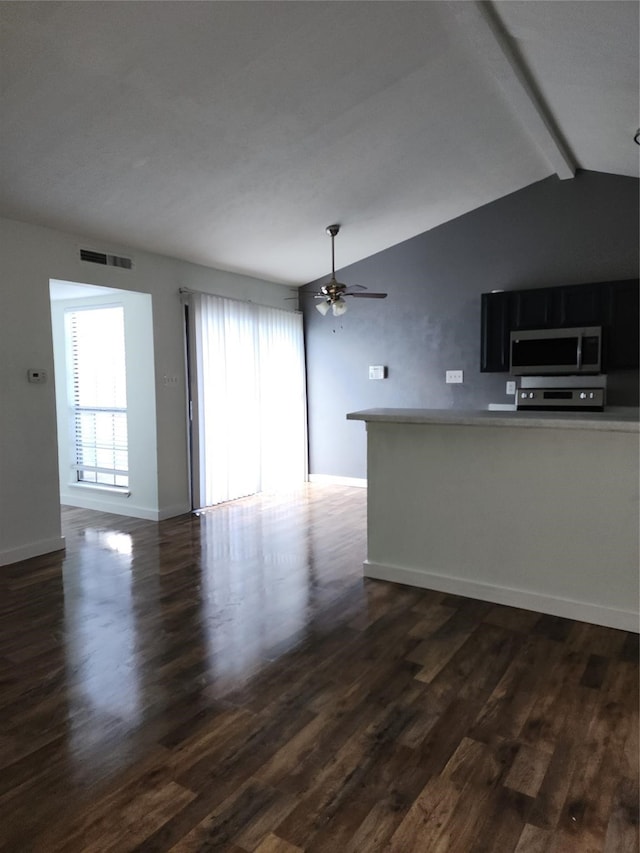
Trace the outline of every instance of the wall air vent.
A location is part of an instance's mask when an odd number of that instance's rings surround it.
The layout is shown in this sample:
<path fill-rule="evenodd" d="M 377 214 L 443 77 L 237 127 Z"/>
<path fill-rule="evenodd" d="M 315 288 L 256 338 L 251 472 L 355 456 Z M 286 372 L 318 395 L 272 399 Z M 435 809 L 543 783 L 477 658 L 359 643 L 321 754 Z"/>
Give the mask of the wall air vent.
<path fill-rule="evenodd" d="M 83 261 L 125 269 L 132 269 L 133 265 L 132 259 L 130 258 L 108 254 L 87 249 L 80 249 L 80 259 Z"/>

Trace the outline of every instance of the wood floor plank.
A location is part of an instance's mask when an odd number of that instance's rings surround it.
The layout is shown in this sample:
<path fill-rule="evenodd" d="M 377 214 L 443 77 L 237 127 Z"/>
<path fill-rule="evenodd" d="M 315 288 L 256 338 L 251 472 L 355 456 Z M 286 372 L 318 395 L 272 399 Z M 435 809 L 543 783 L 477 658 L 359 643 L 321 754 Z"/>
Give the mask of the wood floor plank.
<path fill-rule="evenodd" d="M 236 791 L 196 825 L 176 844 L 171 848 L 177 853 L 191 853 L 202 850 L 216 850 L 236 841 L 236 837 L 248 826 L 272 807 L 280 797 L 277 791 L 251 780 Z"/>
<path fill-rule="evenodd" d="M 527 634 L 531 631 L 540 618 L 540 614 L 533 611 L 529 611 L 497 604 L 492 606 L 484 617 L 485 622 L 507 629 L 520 632 Z"/>
<path fill-rule="evenodd" d="M 431 779 L 416 799 L 391 838 L 388 849 L 390 853 L 418 853 L 422 850 L 431 850 L 445 831 L 449 821 L 456 812 L 461 798 L 461 788 L 448 779 L 438 776 Z"/>
<path fill-rule="evenodd" d="M 550 841 L 552 834 L 549 830 L 544 830 L 530 824 L 525 824 L 513 853 L 549 853 Z"/>
<path fill-rule="evenodd" d="M 255 853 L 303 853 L 303 849 L 293 845 L 273 834 L 269 834 L 259 846 L 255 849 Z"/>
<path fill-rule="evenodd" d="M 52 849 L 59 853 L 68 853 L 81 849 L 87 853 L 112 853 L 132 850 L 156 829 L 195 797 L 194 793 L 172 782 L 164 785 L 143 790 L 139 794 L 121 802 L 118 807 L 118 819 L 114 820 L 112 812 L 104 813 L 84 825 L 80 831 Z"/>
<path fill-rule="evenodd" d="M 345 844 L 345 825 L 355 832 L 373 806 L 375 795 L 366 791 L 367 782 L 383 767 L 393 751 L 398 734 L 408 725 L 416 713 L 410 704 L 413 694 L 411 668 L 393 677 L 404 689 L 397 687 L 399 694 L 407 697 L 405 702 L 389 706 L 387 702 L 371 702 L 370 709 L 358 715 L 359 724 L 352 734 L 335 753 L 329 752 L 324 754 L 324 766 L 318 767 L 312 782 L 307 776 L 306 791 L 299 805 L 276 830 L 278 834 L 295 844 L 313 849 L 319 843 L 325 844 L 325 835 L 331 834 L 331 845 L 339 847 Z M 321 842 L 315 841 L 320 834 Z M 330 822 L 330 830 L 326 831 Z"/>
<path fill-rule="evenodd" d="M 541 828 L 556 829 L 566 804 L 572 781 L 589 759 L 591 747 L 587 740 L 587 735 L 595 707 L 595 698 L 590 690 L 581 694 L 577 692 L 572 694 L 572 703 L 568 705 L 564 700 L 556 705 L 561 722 L 558 723 L 558 734 L 544 778 L 539 788 L 527 821 Z M 549 751 L 549 736 L 543 732 L 539 749 Z M 526 733 L 530 739 L 531 730 Z"/>
<path fill-rule="evenodd" d="M 539 750 L 523 744 L 519 749 L 509 772 L 505 780 L 505 786 L 513 790 L 534 798 L 537 796 L 546 773 L 552 754 L 548 751 Z"/>
<path fill-rule="evenodd" d="M 423 616 L 414 625 L 408 632 L 409 636 L 425 639 L 429 637 L 446 623 L 456 612 L 456 608 L 436 604 L 425 612 Z"/>
<path fill-rule="evenodd" d="M 618 664 L 618 669 L 610 674 L 607 690 L 596 707 L 588 732 L 584 750 L 578 753 L 583 761 L 577 762 L 567 793 L 566 803 L 560 818 L 555 846 L 570 853 L 584 849 L 598 849 L 603 847 L 621 769 L 624 773 L 623 757 L 626 740 L 634 718 L 624 710 L 628 702 L 629 674 L 633 685 L 637 687 L 637 680 L 626 664 Z M 637 833 L 637 820 L 634 828 Z"/>
<path fill-rule="evenodd" d="M 182 843 L 183 839 L 202 821 L 210 815 L 215 807 L 216 798 L 208 798 L 206 794 L 199 794 L 176 811 L 169 819 L 159 826 L 134 848 L 135 853 L 165 853 L 176 845 Z"/>
<path fill-rule="evenodd" d="M 638 637 L 634 634 L 433 591 L 364 579 L 361 566 L 366 553 L 366 490 L 313 484 L 284 495 L 264 494 L 159 523 L 70 508 L 63 509 L 67 550 L 0 569 L 0 850 L 8 853 L 216 851 L 222 853 L 626 853 L 638 850 Z"/>
<path fill-rule="evenodd" d="M 468 847 L 469 853 L 493 853 L 498 850 L 504 850 L 513 851 L 520 838 L 532 805 L 532 799 L 526 795 L 506 787 L 501 786 L 493 790 L 486 812 L 477 823 L 475 834 Z"/>
<path fill-rule="evenodd" d="M 273 830 L 283 822 L 296 806 L 299 800 L 298 796 L 282 792 L 278 789 L 274 789 L 277 793 L 273 800 L 257 813 L 241 828 L 235 838 L 236 843 L 247 850 L 252 851 L 260 846 L 269 836 L 273 835 Z"/>
<path fill-rule="evenodd" d="M 365 758 L 364 771 L 357 776 L 357 782 L 343 799 L 331 822 L 318 832 L 308 850 L 322 851 L 331 846 L 346 850 L 385 849 L 386 844 L 415 798 L 423 788 L 428 777 L 419 753 L 398 743 L 396 738 L 390 738 L 380 749 L 374 762 L 368 765 Z"/>
<path fill-rule="evenodd" d="M 450 617 L 444 620 L 440 626 L 410 654 L 408 659 L 419 664 L 422 669 L 416 678 L 427 683 L 431 682 L 469 638 L 477 627 L 487 607 L 483 605 L 477 604 L 476 608 L 468 606 L 461 607 Z"/>
<path fill-rule="evenodd" d="M 505 737 L 515 737 L 520 734 L 532 710 L 534 703 L 546 694 L 549 672 L 560 655 L 560 650 L 557 645 L 546 640 L 529 637 L 524 640 L 520 653 L 514 657 L 486 703 L 481 709 L 473 729 L 472 736 L 478 739 L 485 740 L 498 733 Z"/>
<path fill-rule="evenodd" d="M 638 853 L 638 827 L 640 820 L 639 808 L 640 796 L 637 779 L 630 779 L 622 778 L 616 787 L 603 847 L 603 853 Z"/>

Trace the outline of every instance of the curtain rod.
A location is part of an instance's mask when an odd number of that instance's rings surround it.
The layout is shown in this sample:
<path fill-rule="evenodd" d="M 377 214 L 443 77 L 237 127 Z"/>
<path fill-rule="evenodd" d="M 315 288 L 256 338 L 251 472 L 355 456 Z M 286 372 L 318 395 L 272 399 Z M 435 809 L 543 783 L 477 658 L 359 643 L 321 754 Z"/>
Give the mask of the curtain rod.
<path fill-rule="evenodd" d="M 199 295 L 212 296 L 223 299 L 239 302 L 243 304 L 251 304 L 259 307 L 272 308 L 276 308 L 276 310 L 282 310 L 287 311 L 287 308 L 279 308 L 276 306 L 255 302 L 250 299 L 241 299 L 224 295 L 212 293 L 184 287 L 179 287 L 179 293 L 181 296 L 190 295 Z M 299 308 L 287 312 L 289 313 L 302 313 Z M 288 297 L 293 299 L 294 297 Z"/>

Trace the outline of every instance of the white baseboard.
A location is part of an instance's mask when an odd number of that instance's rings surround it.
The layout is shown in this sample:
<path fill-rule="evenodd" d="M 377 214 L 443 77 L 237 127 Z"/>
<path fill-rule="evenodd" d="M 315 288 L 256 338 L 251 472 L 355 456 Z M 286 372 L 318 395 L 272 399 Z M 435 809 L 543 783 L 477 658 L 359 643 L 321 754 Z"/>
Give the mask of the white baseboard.
<path fill-rule="evenodd" d="M 129 503 L 127 498 L 122 495 L 121 502 L 106 499 L 88 494 L 88 490 L 81 495 L 66 493 L 60 496 L 60 501 L 64 505 L 137 518 L 155 521 L 159 520 L 159 514 L 158 510 L 139 506 Z"/>
<path fill-rule="evenodd" d="M 367 487 L 367 479 L 346 477 L 332 475 L 316 474 L 309 474 L 309 482 L 312 483 L 326 485 L 341 485 L 365 488 Z"/>
<path fill-rule="evenodd" d="M 65 549 L 65 541 L 64 537 L 56 537 L 54 538 L 40 541 L 4 551 L 0 551 L 0 566 L 6 565 L 50 553 L 63 550 Z"/>
<path fill-rule="evenodd" d="M 123 494 L 118 502 L 102 498 L 97 494 L 92 494 L 88 489 L 78 493 L 66 493 L 60 496 L 61 503 L 65 505 L 146 520 L 159 521 L 190 513 L 191 509 L 190 504 L 186 503 L 157 509 L 137 506 L 128 502 L 127 498 Z"/>
<path fill-rule="evenodd" d="M 366 560 L 363 565 L 363 572 L 366 577 L 449 593 L 552 615 L 638 633 L 640 616 L 637 611 L 616 609 L 591 603 L 547 596 L 526 590 L 495 586 L 459 578 L 435 574 L 426 571 L 376 563 Z"/>

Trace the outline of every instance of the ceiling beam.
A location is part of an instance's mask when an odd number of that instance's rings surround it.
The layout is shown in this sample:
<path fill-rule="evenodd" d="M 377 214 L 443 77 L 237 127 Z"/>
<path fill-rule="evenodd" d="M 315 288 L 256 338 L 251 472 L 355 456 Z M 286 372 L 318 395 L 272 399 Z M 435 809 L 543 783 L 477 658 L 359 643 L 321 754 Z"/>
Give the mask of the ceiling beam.
<path fill-rule="evenodd" d="M 553 170 L 560 179 L 574 178 L 576 170 L 576 163 L 537 87 L 533 78 L 491 3 L 486 0 L 475 0 L 471 2 L 454 2 L 450 4 L 458 22 L 463 26 L 468 37 L 474 45 L 482 61 L 489 69 L 521 122 Z"/>

